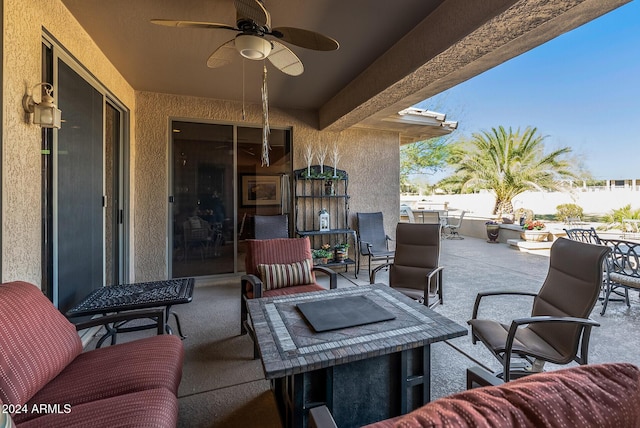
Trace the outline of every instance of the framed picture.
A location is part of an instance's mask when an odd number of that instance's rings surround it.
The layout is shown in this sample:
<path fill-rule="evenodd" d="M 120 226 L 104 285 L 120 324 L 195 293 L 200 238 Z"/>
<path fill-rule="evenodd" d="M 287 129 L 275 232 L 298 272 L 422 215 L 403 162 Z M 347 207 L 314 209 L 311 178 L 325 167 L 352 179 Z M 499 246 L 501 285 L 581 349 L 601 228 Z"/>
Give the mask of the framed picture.
<path fill-rule="evenodd" d="M 276 175 L 272 176 L 262 176 L 246 175 L 242 177 L 241 188 L 242 206 L 274 205 L 279 205 L 281 202 L 280 176 Z"/>

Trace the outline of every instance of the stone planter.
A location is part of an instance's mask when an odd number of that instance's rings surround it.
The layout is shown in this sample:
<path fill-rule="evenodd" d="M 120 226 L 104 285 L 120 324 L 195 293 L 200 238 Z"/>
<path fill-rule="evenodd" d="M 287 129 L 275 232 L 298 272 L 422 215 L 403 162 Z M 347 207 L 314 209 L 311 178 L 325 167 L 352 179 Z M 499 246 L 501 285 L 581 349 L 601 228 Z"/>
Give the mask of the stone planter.
<path fill-rule="evenodd" d="M 526 230 L 521 233 L 521 238 L 526 241 L 535 242 L 543 242 L 547 240 L 549 231 L 544 230 Z"/>

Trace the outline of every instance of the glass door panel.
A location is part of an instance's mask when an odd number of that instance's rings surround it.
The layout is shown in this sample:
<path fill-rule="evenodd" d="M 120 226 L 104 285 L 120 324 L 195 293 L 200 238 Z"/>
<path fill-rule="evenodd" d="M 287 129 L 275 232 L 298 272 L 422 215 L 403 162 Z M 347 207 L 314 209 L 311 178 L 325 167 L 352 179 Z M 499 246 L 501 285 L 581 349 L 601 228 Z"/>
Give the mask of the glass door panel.
<path fill-rule="evenodd" d="M 171 216 L 173 240 L 172 238 L 171 269 L 173 278 L 214 275 L 234 272 L 235 245 L 233 216 L 234 210 L 234 127 L 230 125 L 223 125 L 174 121 L 172 125 L 172 198 L 173 202 Z"/>
<path fill-rule="evenodd" d="M 63 313 L 92 291 L 104 285 L 104 230 L 103 189 L 103 114 L 104 96 L 64 62 L 58 60 L 58 104 L 64 115 L 64 123 L 58 134 L 58 141 L 55 153 L 55 159 L 54 222 L 55 233 L 54 248 L 54 292 L 58 307 Z"/>

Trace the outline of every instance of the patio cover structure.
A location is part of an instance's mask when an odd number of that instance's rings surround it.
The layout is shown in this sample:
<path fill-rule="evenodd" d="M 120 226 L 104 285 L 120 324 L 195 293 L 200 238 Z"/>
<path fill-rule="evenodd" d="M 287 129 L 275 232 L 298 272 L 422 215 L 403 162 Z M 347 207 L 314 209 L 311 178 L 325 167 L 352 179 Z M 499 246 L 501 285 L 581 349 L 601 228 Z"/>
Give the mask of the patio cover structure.
<path fill-rule="evenodd" d="M 247 104 L 247 123 L 261 123 L 260 90 L 261 62 L 237 62 L 213 71 L 204 65 L 212 51 L 231 37 L 223 31 L 160 27 L 149 24 L 150 19 L 159 18 L 236 23 L 232 1 L 191 0 L 185 1 L 125 0 L 3 0 L 2 119 L 2 188 L 1 280 L 21 279 L 39 284 L 42 276 L 41 255 L 42 241 L 41 128 L 25 123 L 21 102 L 26 87 L 41 81 L 43 34 L 56 41 L 116 98 L 127 110 L 128 173 L 124 176 L 128 190 L 125 213 L 128 281 L 158 280 L 166 277 L 168 218 L 167 178 L 169 118 L 177 117 L 228 123 L 242 123 L 242 105 Z M 295 79 L 273 70 L 269 74 L 269 97 L 271 124 L 293 129 L 293 168 L 303 165 L 300 147 L 307 141 L 340 138 L 345 144 L 344 162 L 351 171 L 352 212 L 383 211 L 389 227 L 398 221 L 399 189 L 399 145 L 442 134 L 445 125 L 398 124 L 397 113 L 628 2 L 624 0 L 409 0 L 399 3 L 377 0 L 365 2 L 264 0 L 275 25 L 303 28 L 327 34 L 340 42 L 340 49 L 332 53 L 296 49 L 306 71 Z"/>

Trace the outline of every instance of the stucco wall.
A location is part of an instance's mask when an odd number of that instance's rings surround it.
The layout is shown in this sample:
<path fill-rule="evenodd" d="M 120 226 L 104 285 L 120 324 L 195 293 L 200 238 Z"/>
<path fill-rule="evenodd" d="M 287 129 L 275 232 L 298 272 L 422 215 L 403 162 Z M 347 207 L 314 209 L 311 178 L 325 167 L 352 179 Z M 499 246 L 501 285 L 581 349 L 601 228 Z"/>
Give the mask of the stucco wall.
<path fill-rule="evenodd" d="M 3 110 L 2 206 L 3 212 L 2 235 L 2 281 L 23 280 L 41 284 L 41 155 L 40 151 L 41 133 L 40 127 L 25 123 L 25 116 L 21 102 L 26 89 L 41 81 L 41 66 L 42 58 L 41 47 L 43 27 L 49 32 L 126 106 L 133 110 L 135 100 L 133 90 L 93 42 L 65 7 L 58 0 L 4 0 L 3 87 Z M 132 157 L 135 156 L 135 145 L 132 137 L 131 146 Z M 136 126 L 132 118 L 132 129 Z"/>
<path fill-rule="evenodd" d="M 130 259 L 131 280 L 159 279 L 167 277 L 168 167 L 168 129 L 169 117 L 215 120 L 241 124 L 241 103 L 143 92 L 136 94 L 63 5 L 58 0 L 4 0 L 3 147 L 2 170 L 3 178 L 2 281 L 21 280 L 41 284 L 41 177 L 40 128 L 26 123 L 21 101 L 27 87 L 31 87 L 41 80 L 41 42 L 44 28 L 132 112 L 130 126 L 131 197 L 129 202 L 131 211 Z M 306 141 L 331 141 L 339 137 L 342 155 L 339 166 L 350 173 L 351 217 L 358 211 L 384 211 L 387 233 L 393 234 L 398 215 L 398 134 L 358 129 L 344 131 L 338 135 L 317 131 L 315 114 L 300 111 L 286 112 L 271 108 L 270 119 L 273 126 L 293 128 L 294 168 L 303 166 L 301 147 Z M 246 123 L 259 124 L 261 111 L 259 105 L 249 105 Z"/>
<path fill-rule="evenodd" d="M 135 237 L 136 245 L 135 265 L 137 281 L 157 280 L 168 275 L 167 256 L 168 192 L 169 118 L 186 118 L 194 120 L 213 120 L 225 123 L 235 123 L 255 126 L 261 124 L 261 107 L 257 105 L 246 106 L 247 116 L 245 122 L 241 118 L 241 103 L 235 102 L 144 92 L 138 92 L 136 99 L 137 125 L 136 129 L 137 155 L 134 169 L 136 185 Z M 338 134 L 319 131 L 309 124 L 314 122 L 314 115 L 301 111 L 286 112 L 273 108 L 269 112 L 271 125 L 277 127 L 292 127 L 294 169 L 305 165 L 301 151 L 307 141 L 331 142 L 338 138 L 342 155 L 338 167 L 347 171 L 350 178 L 349 182 L 351 217 L 358 211 L 384 211 L 387 232 L 392 236 L 395 232 L 394 224 L 398 221 L 399 193 L 399 138 L 397 134 L 359 129 L 347 130 Z"/>

